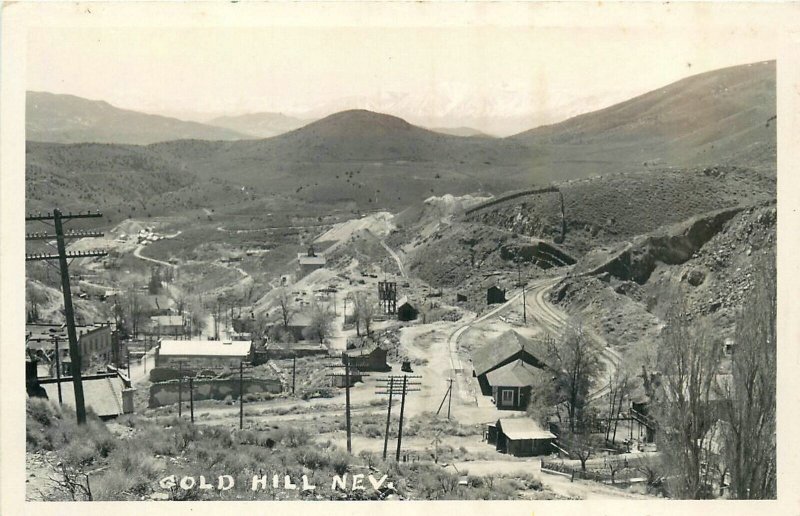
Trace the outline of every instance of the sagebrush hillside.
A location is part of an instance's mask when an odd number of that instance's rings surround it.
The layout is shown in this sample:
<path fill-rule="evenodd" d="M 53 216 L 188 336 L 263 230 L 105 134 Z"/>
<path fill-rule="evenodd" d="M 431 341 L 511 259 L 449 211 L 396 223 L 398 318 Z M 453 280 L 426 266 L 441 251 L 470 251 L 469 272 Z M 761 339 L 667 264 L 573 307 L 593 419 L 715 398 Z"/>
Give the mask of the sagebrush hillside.
<path fill-rule="evenodd" d="M 202 179 L 216 178 L 252 190 L 285 195 L 317 206 L 348 205 L 357 209 L 400 209 L 434 195 L 486 192 L 493 193 L 594 176 L 643 171 L 658 174 L 662 170 L 725 165 L 738 166 L 773 175 L 776 169 L 775 64 L 770 62 L 728 68 L 691 77 L 615 106 L 508 138 L 497 139 L 446 135 L 415 126 L 397 117 L 361 110 L 344 111 L 270 139 L 234 141 L 208 141 L 199 136 L 141 147 L 117 146 L 94 155 L 92 161 L 57 146 L 31 145 L 28 156 L 31 163 L 51 161 L 53 152 L 61 156 L 56 166 L 74 169 L 76 176 L 105 177 L 120 168 L 114 162 L 130 156 L 125 173 L 147 175 L 150 170 L 184 172 Z M 67 200 L 77 196 L 68 182 L 59 191 Z"/>

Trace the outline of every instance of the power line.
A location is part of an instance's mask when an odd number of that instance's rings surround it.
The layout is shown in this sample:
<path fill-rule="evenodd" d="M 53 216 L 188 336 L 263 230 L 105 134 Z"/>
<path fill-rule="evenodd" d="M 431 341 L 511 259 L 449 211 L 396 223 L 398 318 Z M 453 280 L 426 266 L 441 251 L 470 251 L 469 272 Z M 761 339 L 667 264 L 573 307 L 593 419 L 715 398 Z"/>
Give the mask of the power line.
<path fill-rule="evenodd" d="M 339 378 L 344 378 L 345 384 L 345 409 L 346 423 L 347 445 L 347 452 L 352 453 L 351 413 L 350 392 L 352 376 L 356 375 L 360 378 L 370 375 L 361 372 L 355 367 L 350 364 L 350 358 L 345 351 L 342 354 L 342 364 L 329 365 L 328 367 L 344 367 L 344 373 L 337 373 L 327 374 L 326 377 Z"/>
<path fill-rule="evenodd" d="M 108 255 L 105 251 L 92 251 L 66 252 L 66 240 L 72 238 L 94 237 L 103 235 L 97 232 L 74 231 L 65 233 L 63 226 L 65 221 L 84 218 L 98 218 L 103 216 L 98 212 L 88 212 L 84 214 L 72 214 L 71 212 L 65 215 L 57 208 L 50 214 L 40 214 L 26 216 L 26 222 L 38 221 L 46 223 L 52 220 L 56 235 L 50 235 L 46 233 L 30 233 L 26 235 L 26 241 L 45 240 L 51 240 L 54 236 L 56 241 L 58 254 L 34 253 L 26 254 L 26 261 L 58 260 L 63 294 L 65 315 L 68 337 L 72 379 L 73 383 L 76 415 L 78 424 L 84 424 L 86 420 L 86 413 L 81 371 L 81 355 L 75 326 L 69 272 L 68 258 L 82 258 Z"/>
<path fill-rule="evenodd" d="M 389 396 L 389 407 L 387 411 L 387 425 L 385 438 L 384 455 L 384 459 L 386 456 L 386 443 L 388 442 L 389 424 L 392 398 L 399 394 L 401 398 L 396 455 L 395 460 L 399 462 L 401 453 L 405 401 L 407 393 L 421 391 L 418 387 L 422 383 L 416 380 L 423 378 L 418 375 L 390 375 L 376 380 L 384 385 L 379 385 L 379 389 L 376 394 Z M 394 390 L 395 383 L 400 383 L 402 392 L 398 393 Z M 388 391 L 385 382 L 388 382 Z"/>

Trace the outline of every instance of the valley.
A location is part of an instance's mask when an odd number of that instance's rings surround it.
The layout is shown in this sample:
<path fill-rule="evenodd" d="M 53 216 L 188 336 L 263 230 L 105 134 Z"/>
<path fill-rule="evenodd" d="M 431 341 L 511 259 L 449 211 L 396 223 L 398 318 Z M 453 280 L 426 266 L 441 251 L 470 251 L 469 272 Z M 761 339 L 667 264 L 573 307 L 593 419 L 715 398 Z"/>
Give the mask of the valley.
<path fill-rule="evenodd" d="M 123 359 L 90 361 L 95 370 L 109 367 L 132 383 L 132 410 L 107 425 L 116 450 L 159 441 L 169 452 L 144 449 L 153 471 L 141 473 L 140 484 L 102 473 L 97 480 L 109 499 L 161 499 L 147 482 L 181 459 L 194 466 L 227 448 L 236 449 L 239 472 L 255 472 L 250 453 L 295 467 L 343 461 L 344 471 L 383 466 L 405 481 L 382 495 L 403 499 L 446 499 L 452 492 L 422 489 L 440 474 L 463 496 L 491 497 L 484 484 L 493 476 L 508 483 L 501 498 L 534 499 L 593 498 L 654 499 L 663 495 L 664 478 L 643 480 L 656 453 L 655 424 L 637 411 L 656 397 L 650 386 L 676 305 L 691 319 L 707 321 L 719 346 L 736 338 L 740 315 L 777 245 L 774 61 L 736 67 L 691 77 L 616 106 L 506 138 L 489 138 L 466 131 L 433 132 L 389 115 L 351 109 L 314 121 L 278 120 L 285 131 L 265 138 L 237 137 L 246 122 L 265 126 L 273 117 L 216 120 L 226 132 L 133 143 L 36 139 L 43 132 L 30 130 L 26 153 L 27 211 L 100 209 L 102 237 L 75 240 L 71 250 L 104 249 L 108 256 L 75 259 L 70 270 L 78 324 L 113 323 Z M 28 324 L 63 323 L 59 276 L 44 263 L 26 265 Z M 224 346 L 249 341 L 251 351 L 235 366 L 223 361 L 188 372 L 163 357 L 166 342 Z M 547 452 L 516 455 L 495 433 L 523 419 L 548 436 Z M 29 430 L 29 460 L 39 465 L 58 445 Z M 407 374 L 413 388 L 401 400 L 385 396 L 386 379 Z M 216 383 L 188 402 L 183 396 L 185 373 L 192 381 Z M 276 390 L 243 390 L 245 366 L 248 382 L 271 381 Z M 382 458 L 388 405 L 395 411 L 388 422 L 390 453 Z M 393 285 L 394 310 L 381 298 L 386 281 Z M 184 446 L 163 436 L 167 429 L 188 437 Z M 720 358 L 720 371 L 730 373 L 731 357 Z M 97 462 L 113 469 L 114 451 Z M 347 364 L 347 376 L 329 377 Z M 402 436 L 397 410 L 406 418 Z"/>

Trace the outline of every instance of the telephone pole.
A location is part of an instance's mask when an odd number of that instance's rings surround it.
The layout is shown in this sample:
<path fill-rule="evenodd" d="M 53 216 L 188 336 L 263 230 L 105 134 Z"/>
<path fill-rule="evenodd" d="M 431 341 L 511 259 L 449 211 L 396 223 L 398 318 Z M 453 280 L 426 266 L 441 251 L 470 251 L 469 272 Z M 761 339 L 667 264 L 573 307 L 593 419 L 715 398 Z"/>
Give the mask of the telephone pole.
<path fill-rule="evenodd" d="M 49 221 L 53 222 L 55 234 L 39 233 L 26 234 L 26 241 L 39 240 L 50 242 L 55 236 L 57 254 L 37 253 L 26 253 L 26 261 L 43 261 L 58 260 L 59 266 L 69 346 L 71 365 L 71 371 L 74 393 L 76 414 L 78 424 L 84 424 L 86 420 L 86 413 L 81 371 L 81 355 L 75 325 L 69 274 L 69 267 L 68 258 L 75 258 L 98 257 L 107 255 L 106 251 L 66 252 L 66 239 L 97 237 L 103 233 L 88 231 L 72 231 L 68 233 L 64 232 L 64 222 L 74 219 L 103 217 L 99 212 L 80 214 L 71 214 L 63 215 L 59 209 L 54 209 L 52 214 L 44 214 L 30 215 L 25 218 L 26 222 L 38 221 L 49 225 Z"/>
<path fill-rule="evenodd" d="M 341 358 L 343 360 L 341 365 L 337 364 L 328 366 L 333 368 L 344 367 L 344 373 L 332 373 L 325 376 L 336 378 L 343 378 L 345 385 L 345 411 L 346 423 L 347 445 L 347 452 L 352 453 L 351 415 L 350 393 L 351 379 L 354 374 L 361 378 L 368 375 L 361 372 L 350 364 L 350 358 L 344 351 Z"/>
<path fill-rule="evenodd" d="M 387 411 L 387 425 L 385 438 L 385 442 L 388 442 L 389 426 L 390 419 L 392 398 L 397 395 L 401 395 L 401 403 L 399 419 L 398 437 L 397 441 L 396 456 L 395 460 L 399 462 L 400 458 L 402 443 L 402 430 L 403 426 L 405 401 L 407 393 L 421 391 L 419 390 L 421 376 L 417 375 L 407 375 L 389 375 L 388 377 L 378 378 L 379 385 L 379 389 L 376 394 L 389 396 L 389 408 Z M 400 393 L 394 390 L 395 383 L 400 383 Z M 384 382 L 389 382 L 387 386 Z M 385 445 L 384 450 L 388 447 Z"/>
<path fill-rule="evenodd" d="M 448 378 L 448 382 L 449 386 L 441 402 L 436 414 L 438 415 L 443 407 L 445 400 L 448 400 L 448 404 L 447 419 L 450 419 L 451 407 L 452 394 L 453 378 Z"/>

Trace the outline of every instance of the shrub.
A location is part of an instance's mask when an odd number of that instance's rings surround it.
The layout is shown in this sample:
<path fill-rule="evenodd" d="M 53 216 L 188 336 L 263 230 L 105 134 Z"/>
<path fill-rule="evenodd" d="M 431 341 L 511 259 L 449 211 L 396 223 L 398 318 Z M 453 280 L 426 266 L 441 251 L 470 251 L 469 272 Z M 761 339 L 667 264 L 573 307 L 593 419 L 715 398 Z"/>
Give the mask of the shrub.
<path fill-rule="evenodd" d="M 330 452 L 329 462 L 335 473 L 339 475 L 342 475 L 347 472 L 352 459 L 352 456 L 348 453 L 344 451 L 340 450 L 334 450 Z"/>

